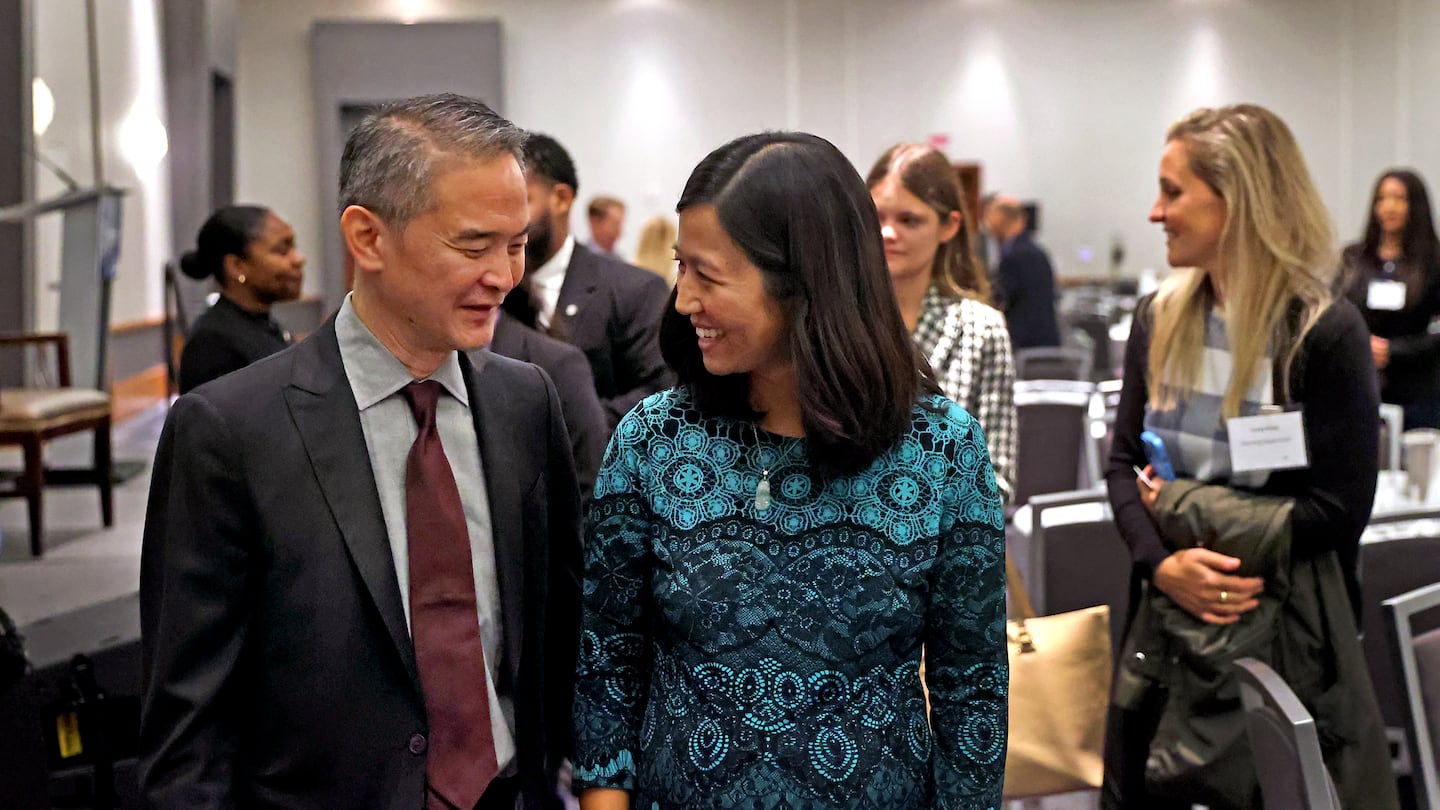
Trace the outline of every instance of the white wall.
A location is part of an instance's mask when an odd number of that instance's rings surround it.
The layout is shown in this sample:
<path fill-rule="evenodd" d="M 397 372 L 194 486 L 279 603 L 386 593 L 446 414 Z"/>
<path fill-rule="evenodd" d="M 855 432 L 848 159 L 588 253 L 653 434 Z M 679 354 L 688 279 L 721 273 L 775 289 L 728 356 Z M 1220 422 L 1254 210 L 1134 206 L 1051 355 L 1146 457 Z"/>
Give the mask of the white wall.
<path fill-rule="evenodd" d="M 100 79 L 104 180 L 129 192 L 124 200 L 120 259 L 113 291 L 112 322 L 119 323 L 157 316 L 162 308 L 161 267 L 169 252 L 168 162 L 162 157 L 153 163 L 131 161 L 136 152 L 158 152 L 164 112 L 158 13 L 155 0 L 106 0 L 97 4 L 97 34 Z M 35 0 L 33 5 L 33 73 L 47 83 L 55 98 L 54 121 L 36 141 L 37 149 L 72 175 L 84 187 L 95 183 L 91 157 L 89 89 L 83 0 Z M 35 324 L 40 329 L 55 328 L 58 300 L 50 285 L 59 275 L 59 216 L 51 215 L 35 223 L 36 249 Z M 63 184 L 46 170 L 36 167 L 36 195 L 43 200 L 64 189 Z"/>
<path fill-rule="evenodd" d="M 1146 221 L 1164 129 L 1174 118 L 1199 105 L 1253 100 L 1276 109 L 1295 130 L 1344 239 L 1358 232 L 1373 175 L 1388 164 L 1410 159 L 1438 180 L 1440 110 L 1426 109 L 1420 78 L 1440 70 L 1440 12 L 1430 0 L 858 0 L 587 0 L 240 0 L 238 23 L 239 196 L 273 206 L 295 224 L 303 247 L 314 246 L 334 215 L 318 208 L 312 190 L 325 167 L 316 167 L 305 31 L 315 19 L 440 19 L 476 16 L 501 19 L 505 40 L 507 116 L 522 126 L 552 134 L 570 149 L 579 169 L 582 201 L 600 191 L 617 194 L 631 206 L 622 249 L 629 250 L 643 218 L 671 210 L 690 169 L 710 149 L 736 135 L 764 128 L 803 128 L 832 139 L 863 170 L 892 142 L 948 134 L 952 159 L 982 161 L 987 186 L 1043 201 L 1043 235 L 1063 273 L 1104 272 L 1077 258 L 1087 245 L 1103 258 L 1112 235 L 1125 240 L 1128 272 L 1164 265 L 1161 237 Z M 587 235 L 582 215 L 575 216 L 577 233 Z"/>
<path fill-rule="evenodd" d="M 1440 182 L 1440 104 L 1436 104 L 1435 77 L 1440 76 L 1440 16 L 1440 3 L 1435 0 L 1400 0 L 1405 13 L 1399 27 L 1402 42 L 1401 55 L 1407 69 L 1401 90 L 1405 124 L 1410 135 L 1401 147 L 1400 159 L 1419 167 L 1431 186 L 1432 206 L 1437 202 L 1435 195 L 1440 188 L 1435 185 Z"/>

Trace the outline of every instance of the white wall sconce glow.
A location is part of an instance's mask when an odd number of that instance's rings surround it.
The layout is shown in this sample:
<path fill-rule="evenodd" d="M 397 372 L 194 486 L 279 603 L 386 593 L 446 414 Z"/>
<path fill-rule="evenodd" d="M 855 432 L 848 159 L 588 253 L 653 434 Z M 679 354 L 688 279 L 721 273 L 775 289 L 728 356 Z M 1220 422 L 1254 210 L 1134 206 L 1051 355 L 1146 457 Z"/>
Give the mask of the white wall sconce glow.
<path fill-rule="evenodd" d="M 133 110 L 121 124 L 117 133 L 119 151 L 131 164 L 137 174 L 146 175 L 154 171 L 168 151 L 168 134 L 164 125 L 151 113 Z"/>
<path fill-rule="evenodd" d="M 34 135 L 39 138 L 46 132 L 54 119 L 55 105 L 54 97 L 46 82 L 38 76 L 32 80 L 32 122 Z"/>
<path fill-rule="evenodd" d="M 437 18 L 443 15 L 444 9 L 434 0 L 391 0 L 391 10 L 401 22 L 408 25 L 417 23 L 425 19 Z"/>
<path fill-rule="evenodd" d="M 1187 107 L 1218 104 L 1224 100 L 1224 59 L 1219 34 L 1207 23 L 1203 23 L 1195 29 L 1190 39 L 1180 98 L 1185 100 Z"/>

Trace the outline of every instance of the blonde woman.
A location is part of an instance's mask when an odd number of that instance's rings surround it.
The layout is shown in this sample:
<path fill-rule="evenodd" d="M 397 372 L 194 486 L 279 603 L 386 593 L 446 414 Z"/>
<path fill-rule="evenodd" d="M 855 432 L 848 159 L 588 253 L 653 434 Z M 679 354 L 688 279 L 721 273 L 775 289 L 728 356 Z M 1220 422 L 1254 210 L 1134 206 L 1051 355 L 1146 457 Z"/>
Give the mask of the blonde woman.
<path fill-rule="evenodd" d="M 1260 106 L 1197 110 L 1170 128 L 1160 163 L 1159 195 L 1149 218 L 1164 228 L 1172 274 L 1153 297 L 1142 300 L 1126 350 L 1124 382 L 1107 480 L 1118 528 L 1133 553 L 1135 586 L 1110 717 L 1103 807 L 1112 808 L 1252 808 L 1261 804 L 1231 666 L 1239 657 L 1257 657 L 1278 670 L 1316 718 L 1327 763 L 1346 808 L 1390 808 L 1398 804 L 1377 707 L 1356 638 L 1358 541 L 1372 505 L 1377 469 L 1377 383 L 1365 324 L 1351 303 L 1331 296 L 1334 263 L 1330 222 L 1293 136 L 1281 119 Z M 1159 435 L 1173 467 L 1173 480 L 1163 480 L 1147 459 L 1141 432 Z M 1256 445 L 1243 437 L 1257 427 L 1279 443 Z"/>
<path fill-rule="evenodd" d="M 889 273 L 906 327 L 934 370 L 944 394 L 978 419 L 985 433 L 990 457 L 1006 505 L 1013 496 L 1016 470 L 1016 415 L 1014 403 L 1014 366 L 1010 337 L 1003 314 L 989 305 L 990 285 L 983 267 L 974 259 L 970 228 L 961 204 L 962 190 L 955 169 L 943 154 L 927 145 L 898 144 L 881 155 L 866 178 L 879 217 Z"/>
<path fill-rule="evenodd" d="M 657 274 L 673 287 L 675 280 L 675 245 L 678 231 L 669 217 L 661 215 L 653 217 L 645 222 L 640 230 L 634 264 Z"/>

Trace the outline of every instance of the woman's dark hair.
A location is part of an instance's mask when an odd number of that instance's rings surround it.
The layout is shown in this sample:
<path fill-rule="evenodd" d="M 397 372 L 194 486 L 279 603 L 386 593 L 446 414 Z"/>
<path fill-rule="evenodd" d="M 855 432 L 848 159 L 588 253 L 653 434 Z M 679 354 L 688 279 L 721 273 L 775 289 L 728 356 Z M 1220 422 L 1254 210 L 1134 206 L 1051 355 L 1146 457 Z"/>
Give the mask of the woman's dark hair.
<path fill-rule="evenodd" d="M 963 189 L 957 171 L 943 153 L 929 146 L 901 143 L 886 150 L 874 164 L 866 178 L 866 187 L 873 189 L 891 175 L 895 175 L 903 187 L 934 210 L 943 225 L 952 213 L 959 213 L 959 225 L 955 237 L 939 245 L 933 262 L 932 283 L 944 296 L 954 299 L 968 296 L 987 304 L 991 302 L 992 291 L 988 276 L 974 255 L 971 235 L 973 227 L 963 204 Z"/>
<path fill-rule="evenodd" d="M 1405 186 L 1407 199 L 1407 219 L 1401 239 L 1403 261 L 1397 263 L 1399 278 L 1407 284 L 1411 300 L 1416 300 L 1426 281 L 1426 274 L 1432 272 L 1440 260 L 1440 239 L 1437 235 L 1429 197 L 1424 181 L 1414 170 L 1396 168 L 1385 171 L 1376 181 L 1371 197 L 1366 229 L 1360 248 L 1361 256 L 1370 267 L 1377 268 L 1383 263 L 1378 253 L 1383 231 L 1374 209 L 1384 181 L 1393 177 Z"/>
<path fill-rule="evenodd" d="M 196 249 L 187 252 L 180 258 L 180 268 L 189 277 L 200 280 L 210 277 L 220 286 L 225 286 L 224 260 L 227 255 L 246 256 L 250 244 L 259 237 L 264 222 L 270 211 L 267 207 L 248 205 L 230 205 L 216 210 L 205 222 L 198 233 Z"/>
<path fill-rule="evenodd" d="M 810 457 L 822 475 L 858 472 L 894 445 L 911 425 L 914 407 L 922 393 L 939 393 L 931 371 L 905 329 L 892 290 L 875 208 L 860 175 L 832 143 L 805 133 L 771 132 L 741 137 L 713 151 L 693 170 L 676 207 L 677 214 L 695 206 L 712 205 L 724 230 L 761 272 L 764 289 L 786 314 L 785 339 L 794 366 Z M 750 405 L 749 378 L 743 374 L 715 376 L 705 369 L 694 329 L 687 317 L 674 311 L 675 293 L 662 320 L 660 340 L 663 356 L 703 413 L 750 419 L 759 417 Z"/>

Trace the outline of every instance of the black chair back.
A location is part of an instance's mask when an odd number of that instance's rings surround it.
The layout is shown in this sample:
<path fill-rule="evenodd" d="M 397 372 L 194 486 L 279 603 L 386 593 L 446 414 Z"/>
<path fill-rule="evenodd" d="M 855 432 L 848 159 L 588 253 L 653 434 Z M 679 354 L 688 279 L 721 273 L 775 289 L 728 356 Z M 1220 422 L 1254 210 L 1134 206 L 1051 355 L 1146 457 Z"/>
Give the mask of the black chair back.
<path fill-rule="evenodd" d="M 1028 588 L 1037 612 L 1044 615 L 1068 612 L 1104 604 L 1110 608 L 1112 650 L 1118 651 L 1128 606 L 1129 581 L 1132 564 L 1129 552 L 1109 512 L 1107 491 L 1101 487 L 1082 491 L 1038 495 L 1031 500 L 1032 526 L 1027 549 Z M 1046 512 L 1063 507 L 1082 507 L 1088 504 L 1095 513 L 1080 518 L 1047 526 Z"/>
<path fill-rule="evenodd" d="M 1399 738 L 1408 713 L 1404 681 L 1400 672 L 1394 665 L 1389 642 L 1390 626 L 1383 603 L 1387 600 L 1440 581 L 1440 536 L 1423 535 L 1362 542 L 1359 554 L 1359 575 L 1361 583 L 1361 622 L 1362 645 L 1383 719 L 1387 728 L 1393 729 L 1392 738 Z M 1440 621 L 1422 622 L 1414 629 L 1420 633 L 1440 626 Z M 1372 526 L 1392 521 L 1391 515 L 1372 522 Z"/>
<path fill-rule="evenodd" d="M 1095 313 L 1078 313 L 1067 319 L 1071 328 L 1087 336 L 1091 343 L 1091 372 L 1103 379 L 1115 376 L 1118 372 L 1112 357 L 1109 319 L 1103 315 Z"/>
<path fill-rule="evenodd" d="M 1440 733 L 1440 629 L 1432 629 L 1416 634 L 1416 624 L 1436 625 L 1440 604 L 1440 582 L 1385 600 L 1383 604 L 1388 620 L 1391 665 L 1401 674 L 1405 689 L 1405 714 L 1403 721 L 1411 785 L 1415 795 L 1415 806 L 1421 810 L 1440 810 L 1440 762 L 1436 761 L 1435 741 Z"/>
<path fill-rule="evenodd" d="M 1314 720 L 1290 688 L 1270 667 L 1252 658 L 1244 658 L 1234 664 L 1245 711 L 1247 734 L 1251 747 L 1265 807 L 1292 810 L 1341 810 L 1338 798 L 1323 759 Z"/>
<path fill-rule="evenodd" d="M 1093 361 L 1091 351 L 1080 347 L 1061 346 L 1057 347 L 1032 347 L 1015 351 L 1016 375 L 1018 380 L 1067 380 L 1090 381 Z"/>
<path fill-rule="evenodd" d="M 1074 491 L 1098 483 L 1098 463 L 1093 454 L 1095 450 L 1089 435 L 1089 411 L 1094 386 L 1087 383 L 1057 381 L 1053 386 L 1049 380 L 1016 383 L 1015 400 L 1017 416 L 1017 475 L 1014 505 L 1022 505 L 1036 494 Z"/>

